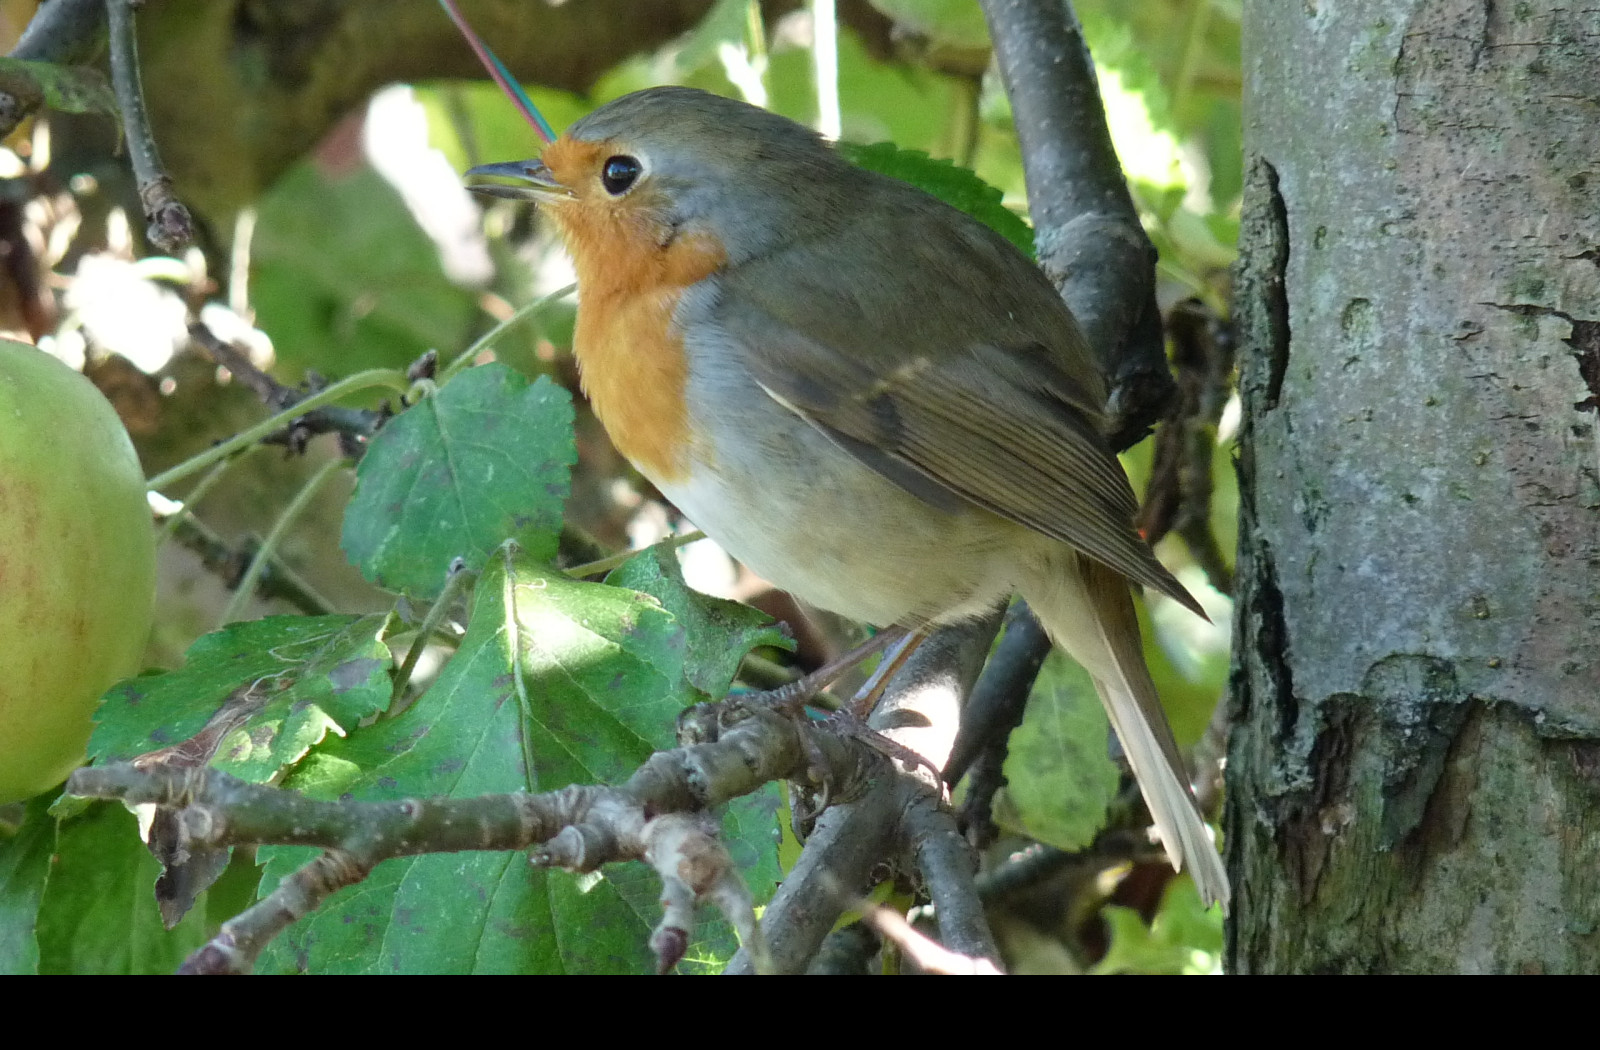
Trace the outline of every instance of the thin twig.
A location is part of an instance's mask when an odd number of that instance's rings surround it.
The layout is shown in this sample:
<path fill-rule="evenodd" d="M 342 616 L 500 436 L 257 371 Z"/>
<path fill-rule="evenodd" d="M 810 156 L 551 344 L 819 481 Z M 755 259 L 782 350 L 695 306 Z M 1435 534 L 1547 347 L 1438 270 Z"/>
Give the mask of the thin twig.
<path fill-rule="evenodd" d="M 576 579 L 583 579 L 606 574 L 619 567 L 640 553 L 637 549 L 619 552 L 566 569 L 566 575 Z M 687 533 L 673 536 L 661 541 L 661 545 L 669 549 L 675 549 L 706 538 L 706 534 L 699 530 L 693 530 Z"/>
<path fill-rule="evenodd" d="M 963 714 L 961 730 L 954 743 L 945 772 L 946 783 L 953 788 L 991 741 L 1002 739 L 1019 724 L 1031 687 L 1051 647 L 1048 635 L 1024 602 L 1018 601 L 1008 610 L 1005 620 L 1005 634 L 976 683 Z"/>
<path fill-rule="evenodd" d="M 890 776 L 883 756 L 875 754 L 877 774 L 872 776 L 864 793 L 852 795 L 850 783 L 835 784 L 831 794 L 849 801 L 829 807 L 818 819 L 798 862 L 763 914 L 762 925 L 767 934 L 775 973 L 802 973 L 839 917 L 865 889 L 870 873 L 888 859 L 913 852 L 901 818 L 917 800 L 930 800 L 933 788 L 922 765 Z M 917 753 L 936 768 L 943 766 L 953 740 L 961 703 L 977 674 L 999 622 L 997 617 L 935 631 L 906 661 L 867 724 L 897 745 Z M 728 974 L 753 972 L 750 962 L 742 952 L 729 964 Z M 924 879 L 944 877 L 944 866 L 933 872 L 923 870 Z"/>
<path fill-rule="evenodd" d="M 873 956 L 880 950 L 881 942 L 870 926 L 862 922 L 855 922 L 829 933 L 806 971 L 808 975 L 849 976 L 864 976 L 869 974 Z"/>
<path fill-rule="evenodd" d="M 288 529 L 305 510 L 326 481 L 337 471 L 345 466 L 343 458 L 333 458 L 325 462 L 304 484 L 280 514 L 247 568 L 219 619 L 219 627 L 234 622 L 240 618 L 272 556 L 281 546 Z"/>
<path fill-rule="evenodd" d="M 302 451 L 310 438 L 323 433 L 340 434 L 342 451 L 352 458 L 359 458 L 367 440 L 393 415 L 386 407 L 375 410 L 351 409 L 336 404 L 302 412 L 282 433 L 265 437 L 266 442 L 282 444 L 297 452 Z M 271 410 L 282 412 L 296 407 L 317 391 L 314 384 L 310 390 L 286 386 L 256 366 L 245 351 L 220 338 L 204 323 L 196 322 L 188 326 L 191 340 L 209 353 L 215 362 L 225 368 L 242 384 L 248 388 Z M 431 362 L 432 356 L 424 355 L 419 364 Z"/>
<path fill-rule="evenodd" d="M 194 225 L 188 209 L 174 197 L 172 180 L 161 162 L 145 108 L 138 61 L 134 9 L 139 0 L 105 0 L 110 43 L 113 86 L 123 118 L 123 127 L 145 217 L 148 223 L 146 234 L 149 241 L 163 252 L 174 254 L 189 245 L 194 237 Z"/>
<path fill-rule="evenodd" d="M 103 47 L 106 18 L 106 9 L 103 0 L 52 0 L 39 6 L 9 56 L 18 59 L 66 64 L 76 64 L 92 58 Z"/>
<path fill-rule="evenodd" d="M 862 920 L 872 926 L 883 938 L 892 942 L 920 969 L 926 973 L 950 975 L 1001 975 L 1001 971 L 990 956 L 976 956 L 943 946 L 918 931 L 900 913 L 886 907 L 880 906 L 867 911 Z"/>
<path fill-rule="evenodd" d="M 147 490 L 156 491 L 201 471 L 268 437 L 311 410 L 344 398 L 360 390 L 380 386 L 387 387 L 404 395 L 412 392 L 413 383 L 395 369 L 373 369 L 354 374 L 310 395 L 292 408 L 279 412 L 150 479 L 146 483 Z"/>
<path fill-rule="evenodd" d="M 549 306 L 574 293 L 577 288 L 576 284 L 570 284 L 530 302 L 519 308 L 484 334 L 439 373 L 437 381 L 441 386 L 461 370 L 472 365 L 480 355 L 490 349 L 512 327 L 536 315 Z"/>
<path fill-rule="evenodd" d="M 192 966 L 244 973 L 271 939 L 337 889 L 357 881 L 383 859 L 429 853 L 537 848 L 534 862 L 589 872 L 608 862 L 643 859 L 653 850 L 656 870 L 695 871 L 683 885 L 721 907 L 752 944 L 756 937 L 747 892 L 741 898 L 730 860 L 723 871 L 706 870 L 707 852 L 688 858 L 682 852 L 706 847 L 679 822 L 659 823 L 664 816 L 700 813 L 776 780 L 804 776 L 809 764 L 824 756 L 828 775 L 859 786 L 866 769 L 884 760 L 864 744 L 759 710 L 726 729 L 718 740 L 656 753 L 619 788 L 575 786 L 540 794 L 514 793 L 473 798 L 362 802 L 345 799 L 320 801 L 275 787 L 249 784 L 210 768 L 173 768 L 159 762 L 119 763 L 76 771 L 67 789 L 74 795 L 147 803 L 179 811 L 176 826 L 186 848 L 209 849 L 251 844 L 314 845 L 328 852 L 253 907 L 226 923 L 218 937 L 191 959 Z"/>
<path fill-rule="evenodd" d="M 464 566 L 453 564 L 440 594 L 430 607 L 417 631 L 417 635 L 395 677 L 392 694 L 392 701 L 397 702 L 402 698 L 429 641 L 440 624 L 453 608 L 462 589 L 474 579 L 474 574 L 465 571 Z"/>
<path fill-rule="evenodd" d="M 1006 614 L 1006 632 L 973 689 L 944 777 L 952 788 L 965 774 L 968 782 L 958 817 L 971 843 L 980 848 L 993 841 L 998 833 L 991 816 L 994 797 L 1004 783 L 1003 768 L 1010 733 L 1021 723 L 1034 680 L 1051 648 L 1051 640 L 1024 602 L 1017 601 Z"/>
<path fill-rule="evenodd" d="M 823 940 L 852 901 L 866 891 L 871 873 L 893 852 L 896 824 L 907 800 L 905 783 L 898 777 L 887 775 L 887 762 L 879 758 L 878 788 L 851 802 L 831 806 L 819 818 L 793 870 L 788 874 L 762 916 L 775 973 L 803 973 Z M 741 951 L 725 970 L 729 975 L 754 973 L 752 964 Z"/>
<path fill-rule="evenodd" d="M 236 463 L 251 451 L 246 450 L 229 459 L 218 461 L 183 497 L 178 509 L 167 518 L 157 536 L 158 546 L 173 537 L 184 522 L 192 518 L 196 507 Z"/>
<path fill-rule="evenodd" d="M 1213 497 L 1213 466 L 1218 440 L 1218 424 L 1233 389 L 1234 356 L 1233 335 L 1228 325 L 1196 299 L 1176 305 L 1169 317 L 1178 394 L 1156 438 L 1150 477 L 1137 525 L 1152 544 L 1170 531 L 1179 534 L 1214 588 L 1224 594 L 1232 594 L 1232 573 L 1211 524 Z"/>
<path fill-rule="evenodd" d="M 924 796 L 907 808 L 903 821 L 904 834 L 913 852 L 933 907 L 941 939 L 948 949 L 969 956 L 997 962 L 1000 957 L 974 882 L 976 861 L 972 851 L 962 836 L 951 813 L 930 796 Z"/>
<path fill-rule="evenodd" d="M 810 0 L 809 6 L 812 23 L 812 40 L 813 74 L 818 116 L 817 129 L 822 136 L 830 141 L 838 139 L 841 133 L 838 60 L 838 30 L 835 0 Z"/>
<path fill-rule="evenodd" d="M 167 526 L 176 542 L 197 554 L 206 568 L 222 577 L 224 583 L 232 589 L 239 589 L 244 571 L 255 557 L 255 544 L 231 545 L 186 510 L 175 514 Z M 269 552 L 268 561 L 256 582 L 256 595 L 264 600 L 278 600 L 288 603 L 306 615 L 325 615 L 334 612 L 334 605 L 277 556 Z"/>

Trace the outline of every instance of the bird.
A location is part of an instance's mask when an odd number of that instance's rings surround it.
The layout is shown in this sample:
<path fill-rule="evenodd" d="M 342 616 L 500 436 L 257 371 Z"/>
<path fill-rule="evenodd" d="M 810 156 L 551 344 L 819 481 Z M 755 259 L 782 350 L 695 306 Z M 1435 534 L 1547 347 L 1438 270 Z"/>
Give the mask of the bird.
<path fill-rule="evenodd" d="M 683 515 L 756 573 L 814 606 L 881 627 L 931 628 L 983 615 L 1020 593 L 1056 644 L 1088 670 L 1175 868 L 1188 864 L 1202 899 L 1227 906 L 1231 892 L 1144 660 L 1130 582 L 1166 595 L 1204 617 L 1198 602 L 1158 560 L 1133 525 L 1137 499 L 1105 436 L 1106 382 L 1074 317 L 1040 269 L 1004 237 L 914 186 L 852 165 L 815 131 L 763 108 L 695 89 L 657 86 L 617 98 L 578 120 L 533 159 L 479 165 L 466 174 L 510 180 L 472 188 L 537 204 L 564 242 L 577 274 L 578 302 L 573 344 L 584 394 L 617 448 Z"/>

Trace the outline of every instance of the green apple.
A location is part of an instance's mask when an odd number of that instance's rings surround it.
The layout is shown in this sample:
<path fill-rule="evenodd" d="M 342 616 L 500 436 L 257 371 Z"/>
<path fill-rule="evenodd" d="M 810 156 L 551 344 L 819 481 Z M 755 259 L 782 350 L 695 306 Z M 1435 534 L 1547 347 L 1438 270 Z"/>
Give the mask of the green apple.
<path fill-rule="evenodd" d="M 139 460 L 115 410 L 88 379 L 36 347 L 0 339 L 0 803 L 26 798 L 56 785 L 83 759 L 97 700 L 111 684 L 137 671 L 150 627 L 155 574 L 154 537 Z"/>

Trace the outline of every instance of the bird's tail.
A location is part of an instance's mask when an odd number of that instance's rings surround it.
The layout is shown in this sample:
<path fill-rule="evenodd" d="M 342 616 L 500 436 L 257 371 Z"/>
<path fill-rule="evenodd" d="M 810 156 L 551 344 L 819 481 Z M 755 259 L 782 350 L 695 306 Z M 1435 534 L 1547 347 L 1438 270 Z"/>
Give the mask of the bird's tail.
<path fill-rule="evenodd" d="M 1074 555 L 1072 568 L 1042 573 L 1022 585 L 1021 592 L 1053 640 L 1089 672 L 1136 777 L 1160 837 L 1177 870 L 1188 864 L 1203 901 L 1228 906 L 1231 894 L 1228 879 L 1190 787 L 1178 750 L 1144 660 L 1137 618 L 1126 581 L 1114 571 L 1087 558 Z"/>

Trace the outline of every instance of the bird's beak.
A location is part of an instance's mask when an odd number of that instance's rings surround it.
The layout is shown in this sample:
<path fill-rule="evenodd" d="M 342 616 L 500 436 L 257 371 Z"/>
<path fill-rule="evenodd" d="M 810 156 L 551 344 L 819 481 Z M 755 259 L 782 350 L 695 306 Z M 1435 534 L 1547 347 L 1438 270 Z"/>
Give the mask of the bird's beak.
<path fill-rule="evenodd" d="M 519 185 L 485 184 L 468 185 L 468 189 L 475 193 L 514 200 L 530 200 L 540 202 L 554 202 L 572 198 L 573 194 L 570 188 L 558 181 L 542 161 L 536 159 L 480 165 L 467 171 L 466 176 L 489 176 L 515 180 Z"/>

